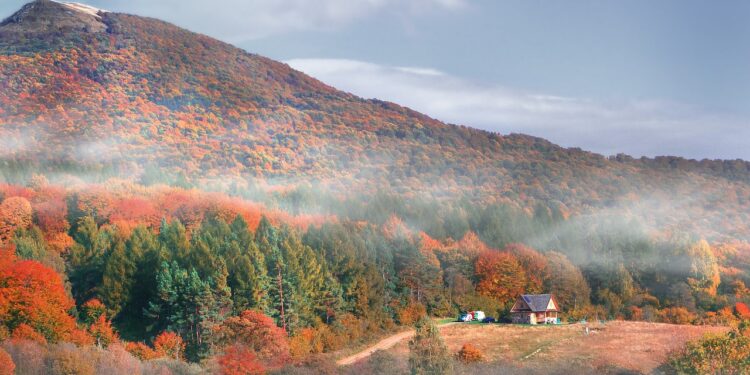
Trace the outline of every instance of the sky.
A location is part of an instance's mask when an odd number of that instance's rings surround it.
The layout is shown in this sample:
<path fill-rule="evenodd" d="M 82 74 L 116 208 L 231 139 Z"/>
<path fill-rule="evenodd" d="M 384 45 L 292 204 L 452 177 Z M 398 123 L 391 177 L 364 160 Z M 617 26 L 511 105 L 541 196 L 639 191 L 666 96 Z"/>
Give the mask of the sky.
<path fill-rule="evenodd" d="M 607 155 L 625 153 L 635 156 L 677 155 L 692 158 L 750 159 L 750 21 L 750 1 L 640 0 L 283 0 L 91 0 L 86 3 L 104 9 L 159 18 L 286 63 L 337 88 L 365 97 L 397 102 L 443 121 L 503 133 L 519 132 L 542 137 L 567 147 L 578 147 Z M 0 14 L 9 15 L 22 6 L 26 0 L 1 0 Z"/>

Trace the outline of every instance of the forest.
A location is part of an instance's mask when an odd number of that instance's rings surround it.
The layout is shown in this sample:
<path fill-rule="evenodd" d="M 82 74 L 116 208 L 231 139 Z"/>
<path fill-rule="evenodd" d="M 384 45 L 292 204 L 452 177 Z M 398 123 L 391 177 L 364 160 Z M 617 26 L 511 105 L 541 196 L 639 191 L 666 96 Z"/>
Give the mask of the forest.
<path fill-rule="evenodd" d="M 746 243 L 710 243 L 685 233 L 655 233 L 638 224 L 637 217 L 566 217 L 553 208 L 538 206 L 531 213 L 506 206 L 442 207 L 421 219 L 444 224 L 422 230 L 411 225 L 395 213 L 407 214 L 414 223 L 421 215 L 395 197 L 375 199 L 338 216 L 293 215 L 230 195 L 158 185 L 148 187 L 121 180 L 66 189 L 52 184 L 38 174 L 25 186 L 0 184 L 0 224 L 3 256 L 0 271 L 0 337 L 6 340 L 3 346 L 15 359 L 40 355 L 38 344 L 54 344 L 48 356 L 78 356 L 85 355 L 64 345 L 118 349 L 139 359 L 177 368 L 194 363 L 209 369 L 229 365 L 232 355 L 252 359 L 252 366 L 266 370 L 282 369 L 416 323 L 422 316 L 451 317 L 462 311 L 480 309 L 504 322 L 515 297 L 522 293 L 555 293 L 568 321 L 621 319 L 690 324 L 736 325 L 750 316 L 750 291 L 746 286 L 750 265 Z"/>
<path fill-rule="evenodd" d="M 317 211 L 324 194 L 356 200 L 383 192 L 415 201 L 422 199 L 507 205 L 526 210 L 539 204 L 554 207 L 565 215 L 591 214 L 604 209 L 629 211 L 650 226 L 697 233 L 709 240 L 750 239 L 750 163 L 740 160 L 690 160 L 677 157 L 635 158 L 625 155 L 600 155 L 575 148 L 563 148 L 541 138 L 520 134 L 500 134 L 441 122 L 397 104 L 360 98 L 333 88 L 284 64 L 158 20 L 109 12 L 96 21 L 105 31 L 93 32 L 90 19 L 78 20 L 74 13 L 60 11 L 61 4 L 43 0 L 16 22 L 11 18 L 0 27 L 0 181 L 24 184 L 36 173 L 45 174 L 53 183 L 67 185 L 78 180 L 100 183 L 110 178 L 127 178 L 145 185 L 161 183 L 243 195 L 255 201 L 289 188 L 314 196 L 300 202 Z M 46 30 L 44 25 L 84 23 L 83 30 L 64 28 Z"/>

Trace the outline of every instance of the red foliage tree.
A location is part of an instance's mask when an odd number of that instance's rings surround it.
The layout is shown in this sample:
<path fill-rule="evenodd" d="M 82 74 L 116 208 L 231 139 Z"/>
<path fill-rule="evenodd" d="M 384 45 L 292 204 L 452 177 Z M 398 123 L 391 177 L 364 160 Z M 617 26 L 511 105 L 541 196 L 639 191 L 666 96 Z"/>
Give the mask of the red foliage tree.
<path fill-rule="evenodd" d="M 42 201 L 37 202 L 35 201 L 32 205 L 34 212 L 34 218 L 37 225 L 46 233 L 60 233 L 65 232 L 70 228 L 67 219 L 68 212 L 64 194 L 61 195 L 48 198 Z"/>
<path fill-rule="evenodd" d="M 278 366 L 287 362 L 290 357 L 288 339 L 286 334 L 283 329 L 277 326 L 271 318 L 258 311 L 247 310 L 242 312 L 239 316 L 228 318 L 217 330 L 217 337 L 219 342 L 224 345 L 242 344 L 250 350 L 257 354 L 259 360 L 267 366 Z"/>
<path fill-rule="evenodd" d="M 66 339 L 76 328 L 75 321 L 67 312 L 74 306 L 74 302 L 67 294 L 59 274 L 50 268 L 34 261 L 19 261 L 13 260 L 9 262 L 0 262 L 0 320 L 10 331 L 25 323 L 44 336 L 48 340 L 54 342 Z"/>
<path fill-rule="evenodd" d="M 161 216 L 155 206 L 151 201 L 138 197 L 132 197 L 119 200 L 115 204 L 109 219 L 110 223 L 116 225 L 127 233 L 137 226 L 143 224 L 151 228 L 158 228 L 161 218 Z"/>
<path fill-rule="evenodd" d="M 11 338 L 14 340 L 24 340 L 33 341 L 42 344 L 47 344 L 47 341 L 45 337 L 30 326 L 28 324 L 22 323 L 13 330 Z"/>
<path fill-rule="evenodd" d="M 36 193 L 33 190 L 23 186 L 17 185 L 4 184 L 0 184 L 0 195 L 6 198 L 13 197 L 22 197 L 28 200 L 32 199 Z"/>
<path fill-rule="evenodd" d="M 190 231 L 198 227 L 203 219 L 208 207 L 207 201 L 194 192 L 177 189 L 171 189 L 158 199 L 161 211 L 169 217 L 176 218 Z"/>
<path fill-rule="evenodd" d="M 236 344 L 226 348 L 223 354 L 216 359 L 219 366 L 220 374 L 225 375 L 248 375 L 265 374 L 265 369 L 262 363 L 259 362 L 255 353 L 244 345 Z"/>
<path fill-rule="evenodd" d="M 64 341 L 74 344 L 79 347 L 90 346 L 94 344 L 95 342 L 94 338 L 85 330 L 81 329 L 74 329 L 68 336 Z"/>
<path fill-rule="evenodd" d="M 750 319 L 750 307 L 747 306 L 747 304 L 741 302 L 737 302 L 735 306 L 735 310 L 739 318 L 743 319 L 744 320 Z"/>

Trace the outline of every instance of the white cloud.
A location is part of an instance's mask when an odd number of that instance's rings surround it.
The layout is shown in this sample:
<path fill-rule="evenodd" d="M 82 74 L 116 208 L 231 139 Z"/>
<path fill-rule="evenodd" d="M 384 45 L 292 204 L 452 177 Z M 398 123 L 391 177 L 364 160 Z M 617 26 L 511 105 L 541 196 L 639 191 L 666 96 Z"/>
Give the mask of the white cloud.
<path fill-rule="evenodd" d="M 360 19 L 386 10 L 414 16 L 433 10 L 457 9 L 466 5 L 466 0 L 212 0 L 209 5 L 203 1 L 181 0 L 113 0 L 106 3 L 110 9 L 131 12 L 176 22 L 184 27 L 232 42 L 261 38 L 272 35 L 295 31 L 336 29 Z M 105 3 L 103 0 L 95 3 Z"/>
<path fill-rule="evenodd" d="M 746 119 L 733 118 L 727 115 L 709 113 L 677 103 L 657 100 L 638 100 L 615 102 L 607 102 L 586 98 L 565 97 L 473 83 L 430 68 L 420 67 L 391 67 L 353 60 L 331 59 L 294 59 L 286 62 L 291 66 L 338 88 L 366 98 L 376 98 L 401 104 L 444 121 L 504 133 L 517 132 L 540 136 L 567 147 L 579 147 L 608 155 L 624 152 L 636 156 L 676 155 L 694 158 L 742 158 L 750 160 L 750 148 L 746 145 L 750 135 L 750 122 Z"/>

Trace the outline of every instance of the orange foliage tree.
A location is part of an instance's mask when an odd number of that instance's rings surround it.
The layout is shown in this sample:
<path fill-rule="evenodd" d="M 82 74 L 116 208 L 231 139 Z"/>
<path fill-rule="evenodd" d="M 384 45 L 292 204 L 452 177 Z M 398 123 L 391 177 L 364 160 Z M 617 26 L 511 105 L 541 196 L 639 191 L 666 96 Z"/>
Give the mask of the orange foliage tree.
<path fill-rule="evenodd" d="M 158 357 L 167 357 L 175 359 L 180 359 L 185 349 L 185 345 L 181 337 L 177 334 L 173 332 L 168 332 L 164 331 L 155 338 L 153 343 L 155 352 Z"/>
<path fill-rule="evenodd" d="M 157 228 L 161 220 L 161 216 L 153 203 L 143 198 L 137 197 L 132 197 L 119 200 L 114 204 L 114 208 L 108 221 L 127 233 L 137 226 L 143 224 L 151 228 Z"/>
<path fill-rule="evenodd" d="M 422 304 L 414 301 L 410 301 L 407 306 L 397 309 L 397 317 L 399 321 L 402 325 L 412 325 L 427 314 L 425 306 Z"/>
<path fill-rule="evenodd" d="M 481 294 L 495 298 L 504 303 L 511 301 L 524 291 L 526 284 L 526 274 L 517 259 L 511 254 L 506 252 L 488 251 L 478 257 L 475 264 L 475 269 L 476 275 L 479 281 L 477 284 L 477 291 Z"/>
<path fill-rule="evenodd" d="M 504 251 L 514 255 L 518 260 L 524 270 L 527 277 L 526 293 L 539 293 L 543 292 L 543 284 L 549 276 L 548 273 L 547 261 L 544 255 L 529 247 L 521 244 L 512 244 L 505 247 Z"/>
<path fill-rule="evenodd" d="M 111 321 L 107 318 L 105 314 L 101 314 L 89 327 L 89 331 L 95 340 L 98 346 L 107 347 L 111 344 L 115 343 L 118 339 L 118 335 L 114 330 L 112 326 Z"/>
<path fill-rule="evenodd" d="M 26 228 L 30 226 L 32 222 L 32 208 L 30 203 L 26 198 L 15 196 L 6 199 L 0 203 L 0 243 L 7 241 L 12 237 L 16 229 L 21 228 Z"/>

